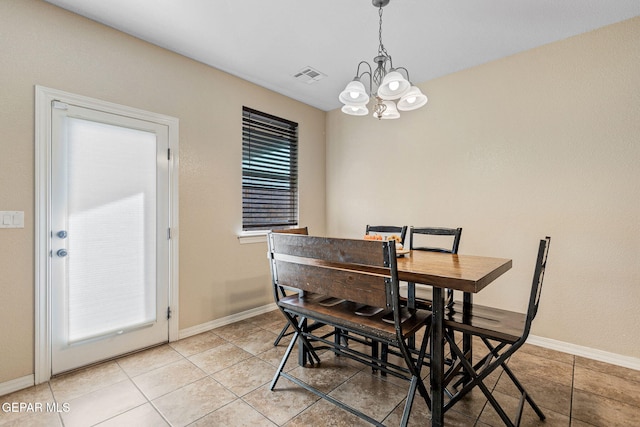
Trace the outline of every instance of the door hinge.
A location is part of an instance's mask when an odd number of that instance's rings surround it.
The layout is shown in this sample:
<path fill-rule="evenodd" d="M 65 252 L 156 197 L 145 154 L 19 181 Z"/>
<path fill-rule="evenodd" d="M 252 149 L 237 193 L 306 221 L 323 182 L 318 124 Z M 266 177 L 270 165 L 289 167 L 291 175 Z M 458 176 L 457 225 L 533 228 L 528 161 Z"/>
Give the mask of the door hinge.
<path fill-rule="evenodd" d="M 167 159 L 170 160 L 171 160 L 171 150 L 170 148 L 166 151 L 168 151 L 168 155 Z"/>
<path fill-rule="evenodd" d="M 170 319 L 172 314 L 171 308 L 169 306 L 167 309 L 167 319 Z"/>
<path fill-rule="evenodd" d="M 171 238 L 171 228 L 168 228 L 167 239 L 170 240 Z"/>
<path fill-rule="evenodd" d="M 69 105 L 60 101 L 54 100 L 52 102 L 52 108 L 56 109 L 67 110 Z"/>

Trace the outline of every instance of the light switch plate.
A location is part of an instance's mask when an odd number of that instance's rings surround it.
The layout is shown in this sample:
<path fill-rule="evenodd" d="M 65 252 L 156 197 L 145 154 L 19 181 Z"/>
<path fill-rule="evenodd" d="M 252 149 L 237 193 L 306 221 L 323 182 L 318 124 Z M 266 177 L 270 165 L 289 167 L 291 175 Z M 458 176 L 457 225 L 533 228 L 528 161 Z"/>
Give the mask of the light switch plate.
<path fill-rule="evenodd" d="M 0 228 L 24 228 L 24 211 L 0 211 Z"/>

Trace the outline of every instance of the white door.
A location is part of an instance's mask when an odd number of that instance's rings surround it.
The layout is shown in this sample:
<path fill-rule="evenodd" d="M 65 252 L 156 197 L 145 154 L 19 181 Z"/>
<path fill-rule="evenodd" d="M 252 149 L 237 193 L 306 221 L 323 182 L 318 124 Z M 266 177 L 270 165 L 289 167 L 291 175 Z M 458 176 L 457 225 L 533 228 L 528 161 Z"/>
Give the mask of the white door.
<path fill-rule="evenodd" d="M 168 126 L 54 101 L 51 110 L 51 217 L 50 221 L 51 333 L 51 355 L 52 375 L 156 344 L 168 341 L 168 292 L 170 258 L 169 247 L 169 189 Z"/>

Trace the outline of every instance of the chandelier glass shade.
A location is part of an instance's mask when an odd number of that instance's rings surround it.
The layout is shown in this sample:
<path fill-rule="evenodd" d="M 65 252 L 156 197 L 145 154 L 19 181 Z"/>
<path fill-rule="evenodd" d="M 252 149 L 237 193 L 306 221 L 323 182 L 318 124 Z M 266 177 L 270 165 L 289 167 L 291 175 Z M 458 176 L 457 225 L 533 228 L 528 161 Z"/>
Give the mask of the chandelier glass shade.
<path fill-rule="evenodd" d="M 412 86 L 400 99 L 397 104 L 397 108 L 402 111 L 409 111 L 417 109 L 425 105 L 428 100 L 426 96 L 416 86 Z"/>
<path fill-rule="evenodd" d="M 398 110 L 395 103 L 390 100 L 385 100 L 380 103 L 386 107 L 381 111 L 374 110 L 373 116 L 379 119 L 396 119 L 400 117 Z"/>
<path fill-rule="evenodd" d="M 364 84 L 358 80 L 354 80 L 347 84 L 345 90 L 338 96 L 341 102 L 346 105 L 367 103 L 369 100 L 369 96 L 366 91 Z"/>
<path fill-rule="evenodd" d="M 361 104 L 355 104 L 345 105 L 342 107 L 342 111 L 347 114 L 352 115 L 360 116 L 367 115 L 369 111 L 365 103 Z"/>
<path fill-rule="evenodd" d="M 367 105 L 371 99 L 376 99 L 373 108 L 373 116 L 379 119 L 393 119 L 401 117 L 399 111 L 409 111 L 417 109 L 425 105 L 428 100 L 418 87 L 410 83 L 408 70 L 403 67 L 394 68 L 391 57 L 386 50 L 382 42 L 382 21 L 383 7 L 388 4 L 390 0 L 372 0 L 373 5 L 379 8 L 379 40 L 378 55 L 374 58 L 375 70 L 367 61 L 361 61 L 358 65 L 356 75 L 340 94 L 339 99 L 344 105 L 341 110 L 348 115 L 369 115 Z M 362 66 L 365 70 L 360 72 Z M 365 83 L 369 86 L 367 91 Z"/>
<path fill-rule="evenodd" d="M 398 99 L 408 91 L 411 85 L 398 71 L 391 71 L 383 77 L 382 84 L 378 88 L 377 92 L 379 97 L 384 100 L 391 100 Z"/>

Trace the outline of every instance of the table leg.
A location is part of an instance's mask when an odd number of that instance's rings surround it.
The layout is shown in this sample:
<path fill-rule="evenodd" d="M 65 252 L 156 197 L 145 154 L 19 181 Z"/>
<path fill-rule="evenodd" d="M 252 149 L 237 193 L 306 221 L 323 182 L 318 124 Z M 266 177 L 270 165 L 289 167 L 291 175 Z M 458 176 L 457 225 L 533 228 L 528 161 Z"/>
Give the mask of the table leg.
<path fill-rule="evenodd" d="M 415 283 L 411 282 L 407 282 L 407 307 L 411 309 L 414 309 L 416 304 L 415 303 Z"/>
<path fill-rule="evenodd" d="M 463 352 L 470 362 L 473 363 L 472 352 L 472 338 L 470 334 L 463 334 Z M 470 316 L 471 312 L 471 308 L 473 295 L 470 293 L 465 292 L 463 295 L 463 317 Z"/>
<path fill-rule="evenodd" d="M 302 340 L 299 340 L 298 345 L 298 362 L 299 366 L 305 366 L 308 360 L 309 355 L 307 350 L 304 345 Z M 306 330 L 308 322 L 306 318 L 299 324 L 301 330 L 304 331 Z"/>
<path fill-rule="evenodd" d="M 442 289 L 434 286 L 432 297 L 432 318 L 431 341 L 430 345 L 431 349 L 431 360 L 430 379 L 432 406 L 432 427 L 440 427 L 444 426 L 444 416 L 443 412 L 444 398 L 443 380 L 444 374 L 444 337 L 443 333 L 444 313 L 444 305 Z"/>
<path fill-rule="evenodd" d="M 415 296 L 415 283 L 411 282 L 407 282 L 407 309 L 416 309 Z M 411 349 L 415 349 L 415 335 L 408 338 L 408 344 Z"/>

